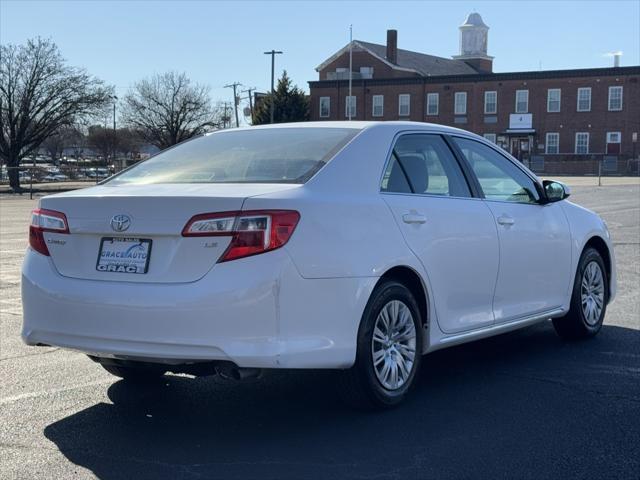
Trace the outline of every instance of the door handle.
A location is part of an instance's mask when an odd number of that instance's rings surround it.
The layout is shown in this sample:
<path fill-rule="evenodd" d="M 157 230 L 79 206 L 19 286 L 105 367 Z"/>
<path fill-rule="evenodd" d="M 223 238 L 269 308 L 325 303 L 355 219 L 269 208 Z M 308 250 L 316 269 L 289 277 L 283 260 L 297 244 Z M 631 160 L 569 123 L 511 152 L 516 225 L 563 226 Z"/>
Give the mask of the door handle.
<path fill-rule="evenodd" d="M 513 225 L 516 221 L 511 217 L 504 215 L 503 215 L 499 217 L 498 216 L 497 221 L 500 225 L 509 226 Z"/>
<path fill-rule="evenodd" d="M 424 224 L 426 221 L 426 217 L 422 215 L 418 214 L 404 214 L 402 218 L 404 222 L 404 223 L 411 224 Z"/>

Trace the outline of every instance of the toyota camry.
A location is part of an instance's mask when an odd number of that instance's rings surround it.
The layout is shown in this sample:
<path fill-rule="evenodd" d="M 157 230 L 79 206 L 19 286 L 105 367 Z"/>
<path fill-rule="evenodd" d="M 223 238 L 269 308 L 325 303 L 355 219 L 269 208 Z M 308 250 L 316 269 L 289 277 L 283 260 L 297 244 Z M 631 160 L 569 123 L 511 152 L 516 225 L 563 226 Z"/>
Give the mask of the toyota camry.
<path fill-rule="evenodd" d="M 22 276 L 23 338 L 28 345 L 54 345 L 84 352 L 110 372 L 129 381 L 147 381 L 171 372 L 249 376 L 266 369 L 336 369 L 341 393 L 360 406 L 385 407 L 401 403 L 415 382 L 418 370 L 429 352 L 551 320 L 558 334 L 567 340 L 597 335 L 616 289 L 615 263 L 608 228 L 596 214 L 568 201 L 569 188 L 558 182 L 539 179 L 515 159 L 482 137 L 454 128 L 411 122 L 323 122 L 244 128 L 211 133 L 175 146 L 92 187 L 44 197 L 32 215 Z"/>

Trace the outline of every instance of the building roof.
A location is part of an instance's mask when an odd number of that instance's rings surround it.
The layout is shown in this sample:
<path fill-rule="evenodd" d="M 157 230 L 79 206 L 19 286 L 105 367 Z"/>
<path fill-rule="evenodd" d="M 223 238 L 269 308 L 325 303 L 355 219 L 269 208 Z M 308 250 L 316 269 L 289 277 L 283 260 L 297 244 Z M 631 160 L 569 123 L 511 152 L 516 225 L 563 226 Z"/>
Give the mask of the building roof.
<path fill-rule="evenodd" d="M 469 74 L 477 74 L 478 72 L 464 61 L 449 59 L 401 49 L 397 49 L 397 61 L 395 64 L 390 62 L 386 59 L 386 46 L 382 45 L 358 40 L 353 40 L 353 49 L 359 48 L 366 51 L 392 68 L 399 70 L 414 72 L 422 76 L 462 75 Z M 341 49 L 316 68 L 317 71 L 320 71 L 337 58 L 348 51 L 350 45 L 348 44 Z"/>
<path fill-rule="evenodd" d="M 470 13 L 467 17 L 465 21 L 461 26 L 464 27 L 468 27 L 472 26 L 481 27 L 488 29 L 489 28 L 483 21 L 480 15 L 480 14 L 473 12 L 475 13 Z"/>

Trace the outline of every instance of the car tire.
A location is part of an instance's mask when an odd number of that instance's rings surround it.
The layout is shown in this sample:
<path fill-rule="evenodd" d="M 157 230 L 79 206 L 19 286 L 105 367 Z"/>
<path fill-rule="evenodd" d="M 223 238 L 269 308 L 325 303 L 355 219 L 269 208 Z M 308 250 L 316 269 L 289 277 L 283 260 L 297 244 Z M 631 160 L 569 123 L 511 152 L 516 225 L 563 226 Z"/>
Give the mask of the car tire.
<path fill-rule="evenodd" d="M 421 364 L 423 340 L 422 322 L 420 310 L 414 297 L 406 286 L 396 281 L 385 281 L 375 288 L 364 311 L 358 333 L 356 359 L 354 366 L 341 372 L 340 392 L 345 401 L 355 407 L 365 409 L 381 409 L 396 406 L 404 400 L 414 384 Z M 395 314 L 396 328 L 389 323 Z M 389 328 L 385 331 L 385 314 Z"/>
<path fill-rule="evenodd" d="M 135 383 L 150 383 L 158 380 L 166 373 L 165 369 L 148 366 L 133 367 L 108 364 L 100 364 L 106 371 L 115 376 L 119 377 L 125 381 Z"/>
<path fill-rule="evenodd" d="M 557 333 L 561 338 L 569 340 L 593 337 L 600 331 L 604 319 L 609 298 L 609 284 L 604 262 L 598 251 L 593 248 L 588 247 L 581 256 L 575 278 L 569 312 L 564 316 L 553 320 L 553 324 Z"/>

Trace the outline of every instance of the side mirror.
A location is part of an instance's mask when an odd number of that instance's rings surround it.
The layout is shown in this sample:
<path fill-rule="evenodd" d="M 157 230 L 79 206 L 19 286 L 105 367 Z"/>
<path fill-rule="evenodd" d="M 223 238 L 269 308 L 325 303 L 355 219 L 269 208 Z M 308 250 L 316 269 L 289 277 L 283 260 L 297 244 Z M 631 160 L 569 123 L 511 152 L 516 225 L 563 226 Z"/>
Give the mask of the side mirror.
<path fill-rule="evenodd" d="M 543 180 L 543 186 L 546 199 L 548 204 L 549 203 L 560 201 L 565 199 L 570 196 L 570 188 L 566 185 L 560 182 L 549 180 Z"/>

